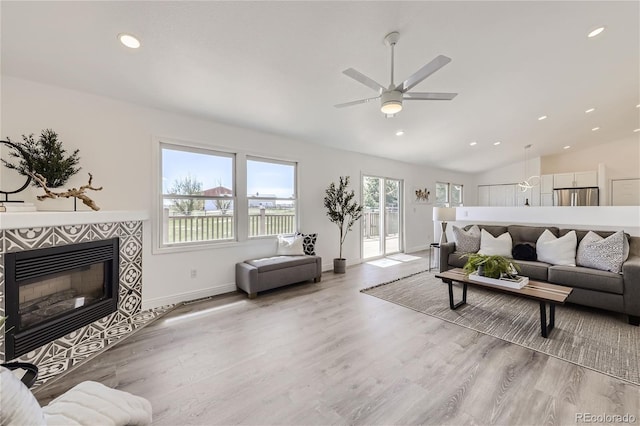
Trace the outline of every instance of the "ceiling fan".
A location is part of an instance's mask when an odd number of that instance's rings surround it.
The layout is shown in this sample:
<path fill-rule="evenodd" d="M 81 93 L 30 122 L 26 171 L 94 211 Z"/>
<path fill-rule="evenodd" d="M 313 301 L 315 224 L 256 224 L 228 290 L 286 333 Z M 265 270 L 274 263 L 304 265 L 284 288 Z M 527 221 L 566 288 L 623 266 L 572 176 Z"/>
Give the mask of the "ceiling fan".
<path fill-rule="evenodd" d="M 385 43 L 391 47 L 391 81 L 389 87 L 386 88 L 377 82 L 356 70 L 352 68 L 346 69 L 342 73 L 372 89 L 378 92 L 378 96 L 339 104 L 335 105 L 336 109 L 369 102 L 377 99 L 381 99 L 381 110 L 387 117 L 391 117 L 402 110 L 403 106 L 403 100 L 452 100 L 458 93 L 416 92 L 409 92 L 409 90 L 450 62 L 452 58 L 440 55 L 414 73 L 402 83 L 395 85 L 394 80 L 394 48 L 399 39 L 399 32 L 392 32 L 385 36 Z"/>

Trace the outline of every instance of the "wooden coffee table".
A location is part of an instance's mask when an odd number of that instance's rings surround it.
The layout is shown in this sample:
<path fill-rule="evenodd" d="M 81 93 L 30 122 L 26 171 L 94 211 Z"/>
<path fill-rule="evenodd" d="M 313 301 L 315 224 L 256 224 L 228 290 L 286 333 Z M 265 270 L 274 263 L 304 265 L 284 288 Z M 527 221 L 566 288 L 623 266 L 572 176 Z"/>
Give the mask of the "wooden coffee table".
<path fill-rule="evenodd" d="M 526 286 L 520 289 L 511 288 L 479 282 L 469 280 L 462 269 L 457 268 L 436 274 L 436 278 L 442 279 L 444 283 L 448 284 L 450 309 L 454 310 L 466 303 L 467 287 L 469 284 L 500 292 L 518 296 L 539 301 L 540 305 L 540 313 L 541 333 L 542 337 L 547 338 L 549 333 L 553 328 L 555 324 L 555 305 L 565 303 L 574 288 L 531 280 Z M 462 301 L 454 304 L 452 284 L 456 282 L 463 284 L 463 290 Z M 547 303 L 549 306 L 549 321 L 547 324 Z"/>

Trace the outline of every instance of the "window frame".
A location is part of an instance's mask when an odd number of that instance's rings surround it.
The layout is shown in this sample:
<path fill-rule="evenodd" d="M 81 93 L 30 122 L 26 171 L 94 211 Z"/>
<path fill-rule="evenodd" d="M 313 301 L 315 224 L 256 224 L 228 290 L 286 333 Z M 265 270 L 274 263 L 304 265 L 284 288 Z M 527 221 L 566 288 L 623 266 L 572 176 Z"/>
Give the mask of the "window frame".
<path fill-rule="evenodd" d="M 448 185 L 450 185 L 449 190 L 449 200 L 450 207 L 458 207 L 463 206 L 464 202 L 464 186 L 463 184 L 453 183 L 453 182 Z M 451 195 L 452 191 L 451 190 L 453 186 L 459 186 L 460 188 L 460 200 L 459 204 L 453 205 L 453 198 Z"/>
<path fill-rule="evenodd" d="M 156 177 L 152 183 L 151 191 L 153 202 L 153 206 L 151 214 L 151 254 L 165 254 L 227 248 L 241 246 L 247 243 L 261 239 L 270 240 L 277 240 L 276 235 L 257 236 L 249 238 L 249 228 L 247 186 L 247 160 L 249 159 L 295 165 L 294 183 L 295 193 L 295 232 L 300 232 L 299 179 L 301 160 L 285 156 L 279 156 L 273 157 L 267 153 L 248 152 L 238 149 L 217 145 L 202 141 L 197 142 L 153 135 L 151 147 L 152 175 Z M 232 175 L 233 179 L 232 189 L 234 196 L 234 239 L 194 241 L 177 244 L 165 245 L 163 239 L 163 222 L 162 157 L 162 146 L 168 145 L 188 152 L 192 150 L 208 153 L 217 153 L 233 157 Z M 208 200 L 212 197 L 203 196 Z M 246 206 L 246 209 L 237 206 Z"/>
<path fill-rule="evenodd" d="M 245 188 L 247 193 L 246 200 L 246 212 L 247 216 L 246 221 L 247 229 L 246 227 L 247 240 L 253 240 L 263 238 L 272 238 L 279 234 L 250 235 L 250 226 L 249 203 L 253 200 L 262 200 L 269 201 L 273 200 L 294 201 L 294 233 L 283 235 L 293 235 L 299 230 L 299 207 L 298 184 L 298 168 L 299 162 L 290 160 L 286 160 L 271 158 L 265 156 L 253 155 L 246 155 L 244 160 L 245 168 Z M 250 161 L 277 164 L 289 166 L 293 166 L 293 198 L 263 197 L 257 197 L 249 195 L 248 190 L 248 180 L 249 176 L 248 165 L 249 160 Z"/>
<path fill-rule="evenodd" d="M 238 215 L 237 206 L 240 201 L 237 193 L 238 154 L 218 147 L 166 138 L 155 138 L 154 151 L 154 163 L 156 180 L 154 184 L 156 199 L 153 218 L 156 224 L 153 235 L 152 254 L 200 250 L 226 246 L 238 243 Z M 226 196 L 184 195 L 177 195 L 165 194 L 163 190 L 163 149 L 230 158 L 232 162 L 231 176 L 232 180 L 231 189 L 233 193 L 232 197 Z M 175 243 L 168 243 L 164 241 L 164 199 L 177 199 L 212 200 L 220 199 L 226 201 L 231 200 L 233 204 L 233 237 L 229 238 L 210 240 L 195 240 Z"/>
<path fill-rule="evenodd" d="M 435 204 L 445 206 L 449 204 L 450 202 L 450 183 L 446 182 L 436 181 L 435 188 Z M 438 200 L 437 197 L 438 192 L 437 189 L 438 189 L 438 185 L 444 185 L 446 189 L 446 197 L 445 201 Z"/>
<path fill-rule="evenodd" d="M 439 206 L 454 207 L 458 207 L 463 206 L 464 200 L 464 184 L 461 184 L 449 182 L 436 181 L 435 202 L 434 200 L 435 205 Z M 460 203 L 455 205 L 453 204 L 452 199 L 452 186 L 460 186 Z M 439 201 L 437 198 L 437 189 L 438 185 L 442 185 L 446 187 L 446 201 Z"/>

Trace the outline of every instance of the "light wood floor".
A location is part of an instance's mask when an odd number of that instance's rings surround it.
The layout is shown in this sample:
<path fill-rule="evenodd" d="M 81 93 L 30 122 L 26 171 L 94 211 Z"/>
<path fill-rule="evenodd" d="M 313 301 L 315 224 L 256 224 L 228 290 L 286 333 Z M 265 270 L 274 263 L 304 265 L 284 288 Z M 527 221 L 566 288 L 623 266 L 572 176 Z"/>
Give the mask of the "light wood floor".
<path fill-rule="evenodd" d="M 426 259 L 385 268 L 363 264 L 348 268 L 346 275 L 324 274 L 321 284 L 308 283 L 268 292 L 251 301 L 239 294 L 231 294 L 181 307 L 65 376 L 36 390 L 39 401 L 44 403 L 83 380 L 93 380 L 146 397 L 153 405 L 155 425 L 217 424 L 502 424 L 507 425 L 576 424 L 576 413 L 640 415 L 640 387 L 501 340 L 359 293 L 360 289 L 426 269 Z"/>

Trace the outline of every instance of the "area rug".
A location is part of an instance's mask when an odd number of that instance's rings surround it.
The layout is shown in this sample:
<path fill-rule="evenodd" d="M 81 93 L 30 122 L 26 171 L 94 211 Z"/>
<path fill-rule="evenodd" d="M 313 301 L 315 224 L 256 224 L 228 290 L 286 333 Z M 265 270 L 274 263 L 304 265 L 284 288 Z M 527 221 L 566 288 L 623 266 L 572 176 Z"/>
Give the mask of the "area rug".
<path fill-rule="evenodd" d="M 640 328 L 628 324 L 624 315 L 569 304 L 556 307 L 555 327 L 547 338 L 541 338 L 539 302 L 468 286 L 467 304 L 455 310 L 450 310 L 447 286 L 431 272 L 420 272 L 409 276 L 361 290 L 364 293 L 464 327 L 514 343 L 635 384 L 640 385 Z M 461 287 L 454 289 L 454 301 L 461 301 Z"/>

